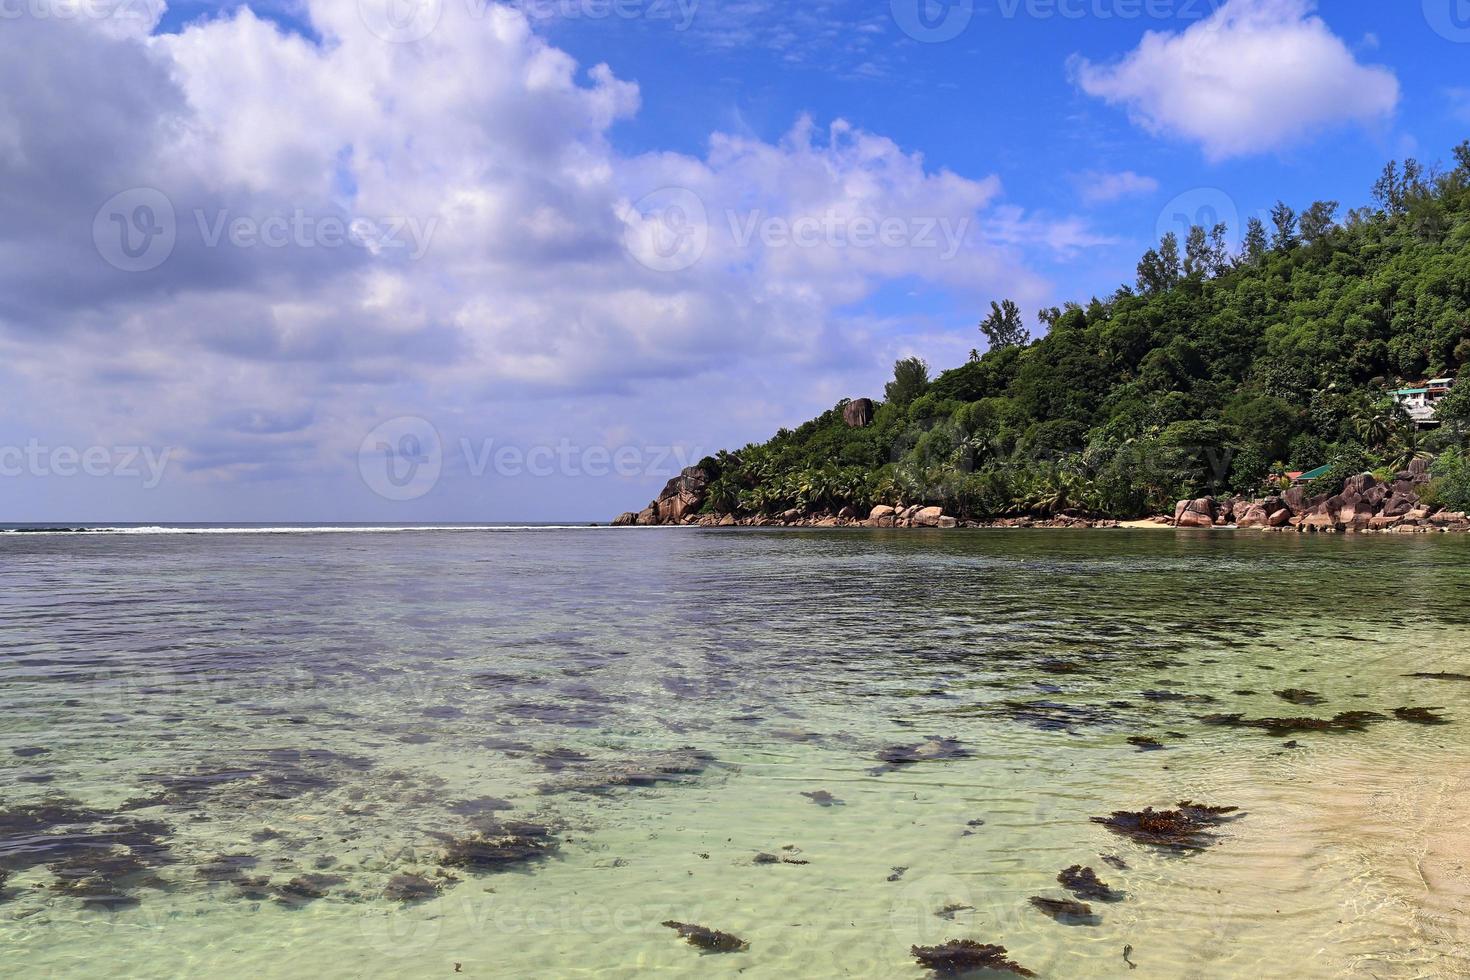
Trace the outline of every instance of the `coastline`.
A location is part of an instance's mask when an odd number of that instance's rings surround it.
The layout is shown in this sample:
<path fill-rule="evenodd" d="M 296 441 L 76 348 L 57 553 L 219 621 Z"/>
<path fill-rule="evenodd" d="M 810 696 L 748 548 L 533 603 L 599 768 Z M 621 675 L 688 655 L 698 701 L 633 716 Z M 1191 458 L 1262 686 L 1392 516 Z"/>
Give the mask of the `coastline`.
<path fill-rule="evenodd" d="M 1129 520 L 1090 517 L 1069 509 L 1046 516 L 1027 515 L 981 520 L 947 514 L 941 506 L 879 504 L 864 515 L 849 504 L 836 510 L 794 507 L 775 513 L 747 514 L 719 513 L 709 506 L 710 475 L 696 465 L 668 482 L 658 497 L 639 513 L 627 512 L 615 519 L 611 526 L 786 527 L 821 528 L 849 527 L 941 530 L 963 528 L 1125 529 L 1140 530 L 1254 530 L 1279 533 L 1418 534 L 1470 532 L 1470 515 L 1428 502 L 1428 465 L 1419 460 L 1386 482 L 1367 472 L 1348 478 L 1338 493 L 1309 495 L 1305 486 L 1296 486 L 1261 498 L 1207 497 L 1178 501 L 1173 514 Z"/>

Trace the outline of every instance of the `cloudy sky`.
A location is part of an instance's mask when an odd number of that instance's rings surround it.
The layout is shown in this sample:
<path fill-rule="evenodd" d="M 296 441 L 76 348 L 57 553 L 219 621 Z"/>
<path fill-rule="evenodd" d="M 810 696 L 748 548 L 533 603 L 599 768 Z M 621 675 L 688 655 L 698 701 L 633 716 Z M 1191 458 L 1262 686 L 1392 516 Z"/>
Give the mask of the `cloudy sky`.
<path fill-rule="evenodd" d="M 878 394 L 895 358 L 917 352 L 938 368 L 959 363 L 980 339 L 974 326 L 991 299 L 1014 298 L 1027 310 L 1113 291 L 1158 233 L 1197 221 L 1240 223 L 1281 197 L 1300 207 L 1322 197 L 1357 206 L 1389 157 L 1441 158 L 1470 132 L 1470 15 L 1463 1 L 1300 0 L 530 0 L 262 0 L 258 4 L 129 0 L 0 0 L 0 521 L 492 521 L 602 519 L 642 506 L 679 465 L 801 422 L 845 397 Z"/>

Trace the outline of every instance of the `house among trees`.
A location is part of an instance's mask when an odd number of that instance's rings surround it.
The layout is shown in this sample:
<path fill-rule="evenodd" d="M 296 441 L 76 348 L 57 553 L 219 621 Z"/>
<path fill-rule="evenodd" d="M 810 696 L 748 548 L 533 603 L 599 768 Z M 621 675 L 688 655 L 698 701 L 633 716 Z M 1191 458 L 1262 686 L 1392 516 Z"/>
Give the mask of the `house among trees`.
<path fill-rule="evenodd" d="M 1331 465 L 1323 465 L 1308 471 L 1292 471 L 1285 474 L 1293 486 L 1303 486 L 1327 474 L 1331 469 Z"/>
<path fill-rule="evenodd" d="M 1442 378 L 1428 381 L 1420 386 L 1400 389 L 1392 392 L 1392 397 L 1406 412 L 1419 428 L 1433 428 L 1441 424 L 1435 413 L 1439 401 L 1449 394 L 1454 384 L 1454 379 Z"/>

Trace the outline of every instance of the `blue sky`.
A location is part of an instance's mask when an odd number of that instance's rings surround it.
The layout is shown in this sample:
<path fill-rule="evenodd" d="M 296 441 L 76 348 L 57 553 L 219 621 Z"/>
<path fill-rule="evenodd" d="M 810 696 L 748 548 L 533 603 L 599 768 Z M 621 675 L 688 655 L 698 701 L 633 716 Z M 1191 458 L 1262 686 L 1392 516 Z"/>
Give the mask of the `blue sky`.
<path fill-rule="evenodd" d="M 990 300 L 1013 296 L 1027 309 L 1111 292 L 1176 215 L 1217 215 L 1237 226 L 1281 197 L 1300 208 L 1325 197 L 1356 207 L 1388 158 L 1443 159 L 1470 131 L 1470 2 L 1455 0 L 1317 5 L 1305 0 L 1019 0 L 776 3 L 769 0 L 530 0 L 514 11 L 482 0 L 312 0 L 221 6 L 125 0 L 109 17 L 59 16 L 38 0 L 0 31 L 0 203 L 9 218 L 0 240 L 0 378 L 8 404 L 0 425 L 0 520 L 592 520 L 641 506 L 680 462 L 796 424 L 847 396 L 878 393 L 894 358 L 916 352 L 942 369 L 979 342 L 974 325 Z M 121 462 L 129 452 L 164 462 L 156 479 Z M 597 465 L 621 451 L 627 467 Z"/>

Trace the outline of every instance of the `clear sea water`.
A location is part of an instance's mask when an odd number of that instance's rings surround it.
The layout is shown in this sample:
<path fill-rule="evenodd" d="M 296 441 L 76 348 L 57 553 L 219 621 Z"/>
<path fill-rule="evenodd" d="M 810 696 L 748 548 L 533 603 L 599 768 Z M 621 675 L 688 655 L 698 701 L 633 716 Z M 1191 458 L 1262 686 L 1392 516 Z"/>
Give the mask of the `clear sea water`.
<path fill-rule="evenodd" d="M 1446 977 L 1470 975 L 1470 681 L 1408 674 L 1470 674 L 1470 540 L 1150 532 L 849 532 L 580 528 L 309 531 L 0 535 L 0 977 L 634 977 L 924 977 L 909 948 L 962 938 L 1005 945 L 1014 960 L 1044 977 Z M 1203 850 L 1179 854 L 1121 837 L 1090 818 L 1188 800 L 1242 809 Z M 1056 875 L 1071 865 L 1091 866 L 1124 900 L 1093 904 L 1093 924 L 1058 923 L 1030 905 L 1030 897 L 1066 898 Z M 1277 732 L 1205 723 L 1205 715 L 1328 718 L 1348 710 L 1384 714 L 1356 731 Z M 526 849 L 480 869 L 444 862 L 467 837 L 517 832 Z M 668 919 L 727 930 L 750 944 L 743 953 L 705 954 L 660 924 Z M 1428 726 L 1393 716 L 1399 707 L 1433 707 L 1448 723 Z M 436 890 L 422 901 L 396 897 L 406 874 Z"/>

